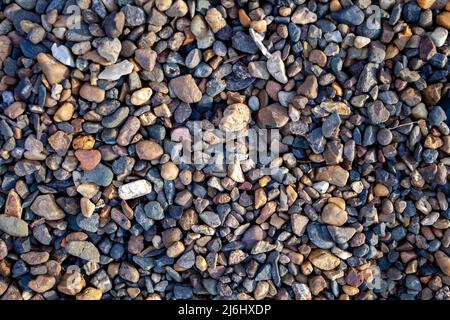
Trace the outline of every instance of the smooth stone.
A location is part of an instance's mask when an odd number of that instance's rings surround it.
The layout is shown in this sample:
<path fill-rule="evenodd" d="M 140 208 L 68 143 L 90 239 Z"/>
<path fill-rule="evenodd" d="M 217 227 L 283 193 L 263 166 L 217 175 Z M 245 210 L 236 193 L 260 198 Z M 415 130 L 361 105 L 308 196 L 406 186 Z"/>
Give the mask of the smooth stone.
<path fill-rule="evenodd" d="M 66 244 L 65 249 L 66 252 L 71 255 L 82 259 L 88 261 L 92 262 L 97 263 L 100 261 L 100 254 L 98 250 L 95 245 L 88 241 L 70 241 L 70 242 Z"/>
<path fill-rule="evenodd" d="M 152 186 L 151 184 L 148 180 L 142 179 L 125 184 L 121 185 L 118 189 L 118 193 L 120 198 L 124 200 L 128 200 L 137 198 L 149 194 L 152 190 Z"/>
<path fill-rule="evenodd" d="M 45 195 L 41 195 L 36 198 L 30 208 L 35 214 L 44 218 L 50 221 L 64 219 L 65 215 L 64 211 L 57 205 L 54 196 L 51 194 L 47 194 Z"/>
<path fill-rule="evenodd" d="M 28 230 L 28 226 L 27 222 L 16 217 L 11 216 L 3 214 L 1 214 L 0 217 L 0 230 L 11 236 L 16 237 L 27 237 L 29 233 Z"/>
<path fill-rule="evenodd" d="M 114 81 L 119 80 L 122 76 L 130 74 L 133 70 L 134 69 L 134 65 L 127 60 L 125 60 L 121 62 L 110 66 L 107 66 L 98 76 L 99 80 L 100 79 L 111 81 Z"/>

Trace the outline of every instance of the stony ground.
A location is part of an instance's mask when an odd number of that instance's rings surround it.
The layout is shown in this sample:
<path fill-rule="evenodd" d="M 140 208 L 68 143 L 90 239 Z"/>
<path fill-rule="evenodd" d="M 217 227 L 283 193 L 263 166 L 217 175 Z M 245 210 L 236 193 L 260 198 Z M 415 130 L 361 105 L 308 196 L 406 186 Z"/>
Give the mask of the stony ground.
<path fill-rule="evenodd" d="M 450 4 L 447 0 L 219 0 L 2 0 L 0 10 L 0 299 L 319 299 L 450 299 L 450 184 L 450 121 L 449 48 Z M 232 161 L 224 172 L 216 172 L 213 164 L 181 163 L 172 157 L 184 142 L 192 141 L 195 121 L 210 130 L 205 146 L 218 144 L 227 132 L 243 136 L 247 130 L 256 128 L 279 129 L 280 156 L 272 160 L 274 174 L 264 175 L 260 161 Z"/>

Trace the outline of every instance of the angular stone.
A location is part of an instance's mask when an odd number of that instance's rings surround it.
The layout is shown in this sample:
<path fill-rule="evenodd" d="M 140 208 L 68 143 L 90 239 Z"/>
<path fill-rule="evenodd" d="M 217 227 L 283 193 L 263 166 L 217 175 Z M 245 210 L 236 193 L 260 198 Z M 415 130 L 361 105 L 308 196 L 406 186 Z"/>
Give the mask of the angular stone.
<path fill-rule="evenodd" d="M 46 78 L 51 85 L 57 84 L 61 82 L 69 77 L 69 69 L 64 65 L 59 62 L 51 56 L 45 53 L 39 53 L 37 56 L 37 60 Z"/>
<path fill-rule="evenodd" d="M 65 215 L 64 211 L 57 205 L 54 196 L 51 194 L 47 194 L 45 195 L 41 195 L 36 198 L 30 208 L 37 215 L 45 218 L 45 219 L 50 221 L 64 219 Z"/>
<path fill-rule="evenodd" d="M 340 187 L 344 187 L 346 184 L 349 177 L 349 172 L 337 165 L 334 165 L 330 166 L 318 168 L 317 167 L 315 174 L 315 181 L 326 181 L 330 183 Z"/>
<path fill-rule="evenodd" d="M 169 86 L 177 98 L 184 102 L 189 103 L 195 103 L 200 101 L 202 97 L 202 93 L 199 89 L 192 76 L 188 74 L 189 75 L 184 75 L 173 79 L 169 81 Z"/>
<path fill-rule="evenodd" d="M 70 242 L 66 244 L 65 249 L 66 252 L 71 255 L 82 259 L 88 261 L 98 263 L 100 260 L 100 254 L 98 250 L 95 245 L 88 241 L 70 241 Z"/>
<path fill-rule="evenodd" d="M 246 128 L 249 122 L 251 117 L 251 113 L 249 108 L 244 104 L 240 103 L 236 103 L 228 106 L 223 112 L 223 116 L 219 124 L 220 129 L 226 132 L 233 132 L 242 130 Z"/>

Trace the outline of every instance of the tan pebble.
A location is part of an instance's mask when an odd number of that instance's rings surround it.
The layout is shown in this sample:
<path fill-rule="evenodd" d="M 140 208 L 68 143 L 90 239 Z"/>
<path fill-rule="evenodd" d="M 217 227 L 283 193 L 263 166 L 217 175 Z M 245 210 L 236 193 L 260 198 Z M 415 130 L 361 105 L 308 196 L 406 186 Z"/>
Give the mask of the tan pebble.
<path fill-rule="evenodd" d="M 450 30 L 450 11 L 446 11 L 441 13 L 436 17 L 436 23 L 441 26 L 449 30 Z"/>
<path fill-rule="evenodd" d="M 153 160 L 158 159 L 162 156 L 164 152 L 162 147 L 157 142 L 150 140 L 143 140 L 139 142 L 138 142 L 136 146 L 136 152 L 139 158 L 143 160 L 147 160 L 149 161 Z"/>
<path fill-rule="evenodd" d="M 248 16 L 245 10 L 243 9 L 239 9 L 238 16 L 239 14 L 239 20 L 242 26 L 246 28 L 249 28 L 251 23 L 251 19 Z"/>
<path fill-rule="evenodd" d="M 389 195 L 389 190 L 385 185 L 378 183 L 377 183 L 374 188 L 373 190 L 374 196 L 381 197 L 385 197 Z"/>
<path fill-rule="evenodd" d="M 76 300 L 101 300 L 103 294 L 101 290 L 96 288 L 91 287 L 87 287 L 83 292 L 76 295 Z"/>
<path fill-rule="evenodd" d="M 209 9 L 206 14 L 205 19 L 211 28 L 214 33 L 216 33 L 227 25 L 227 24 L 220 11 L 213 7 L 214 8 Z"/>
<path fill-rule="evenodd" d="M 418 0 L 416 1 L 418 5 L 420 8 L 425 10 L 430 8 L 435 2 L 437 0 Z"/>
<path fill-rule="evenodd" d="M 94 102 L 99 103 L 103 101 L 104 101 L 105 95 L 105 91 L 102 89 L 96 86 L 92 86 L 92 85 L 88 83 L 84 83 L 81 87 L 79 93 L 81 97 L 91 102 Z"/>
<path fill-rule="evenodd" d="M 150 98 L 153 92 L 151 88 L 142 88 L 132 93 L 130 101 L 133 105 L 135 105 L 139 106 L 145 104 Z"/>
<path fill-rule="evenodd" d="M 86 217 L 91 217 L 95 210 L 95 204 L 94 204 L 87 198 L 82 198 L 80 199 L 80 203 L 81 213 Z"/>
<path fill-rule="evenodd" d="M 185 247 L 181 241 L 177 241 L 174 243 L 167 249 L 166 254 L 168 257 L 173 258 L 177 257 L 183 253 L 185 249 Z"/>
<path fill-rule="evenodd" d="M 66 102 L 59 108 L 58 109 L 54 115 L 54 118 L 55 122 L 60 122 L 69 121 L 72 117 L 74 113 L 75 109 L 74 105 L 72 103 L 68 102 Z"/>
<path fill-rule="evenodd" d="M 161 177 L 166 180 L 174 180 L 177 178 L 179 171 L 179 167 L 178 169 L 177 165 L 172 162 L 167 162 L 161 166 Z"/>
<path fill-rule="evenodd" d="M 22 208 L 21 201 L 20 197 L 15 190 L 10 190 L 5 204 L 5 209 L 4 214 L 18 218 L 21 218 L 22 214 Z"/>
<path fill-rule="evenodd" d="M 267 31 L 267 22 L 265 20 L 261 20 L 259 21 L 252 21 L 250 25 L 251 28 L 255 30 L 255 31 L 259 33 L 263 33 Z"/>
<path fill-rule="evenodd" d="M 308 257 L 308 260 L 316 267 L 322 270 L 331 270 L 337 267 L 340 263 L 340 259 L 329 252 L 329 251 L 321 249 L 313 249 Z"/>
<path fill-rule="evenodd" d="M 26 109 L 26 104 L 23 102 L 15 101 L 17 102 L 14 102 L 10 105 L 4 110 L 4 114 L 11 119 L 15 119 L 24 113 Z"/>
<path fill-rule="evenodd" d="M 329 204 L 326 204 L 322 211 L 322 216 L 321 216 L 324 223 L 335 226 L 342 226 L 347 220 L 348 216 L 346 211 L 341 209 L 340 207 L 332 203 L 327 203 Z"/>
<path fill-rule="evenodd" d="M 57 84 L 61 82 L 69 77 L 69 70 L 67 67 L 56 60 L 48 54 L 44 53 L 39 53 L 37 56 L 37 60 L 46 78 L 51 85 Z"/>
<path fill-rule="evenodd" d="M 34 291 L 38 293 L 43 293 L 49 290 L 55 285 L 56 281 L 55 277 L 43 275 L 38 275 L 35 279 L 28 282 L 28 286 Z"/>

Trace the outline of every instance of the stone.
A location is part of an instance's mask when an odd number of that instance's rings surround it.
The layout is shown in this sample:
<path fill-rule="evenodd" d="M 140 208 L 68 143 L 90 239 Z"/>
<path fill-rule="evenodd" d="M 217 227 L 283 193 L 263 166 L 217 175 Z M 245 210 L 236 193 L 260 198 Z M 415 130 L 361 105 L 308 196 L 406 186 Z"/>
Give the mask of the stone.
<path fill-rule="evenodd" d="M 340 265 L 340 259 L 329 252 L 329 251 L 321 249 L 313 249 L 310 254 L 309 253 L 308 259 L 314 266 L 321 270 L 329 271 L 334 269 Z"/>
<path fill-rule="evenodd" d="M 210 8 L 207 12 L 205 18 L 206 21 L 211 28 L 211 30 L 215 33 L 224 28 L 227 24 L 221 13 L 215 8 Z"/>
<path fill-rule="evenodd" d="M 43 293 L 46 292 L 51 289 L 55 285 L 56 281 L 55 277 L 51 276 L 42 275 L 38 275 L 36 278 L 28 282 L 28 287 L 35 292 L 39 293 Z"/>
<path fill-rule="evenodd" d="M 285 67 L 284 63 L 281 58 L 281 53 L 280 51 L 276 51 L 271 55 L 267 61 L 267 69 L 270 74 L 279 82 L 284 84 L 288 82 L 288 79 L 286 75 Z"/>
<path fill-rule="evenodd" d="M 309 10 L 308 8 L 304 7 L 298 7 L 291 17 L 291 22 L 295 24 L 305 25 L 308 24 L 313 23 L 317 21 L 317 14 Z"/>
<path fill-rule="evenodd" d="M 186 103 L 195 103 L 200 101 L 202 97 L 202 93 L 195 82 L 194 78 L 190 75 L 185 75 L 173 79 L 169 81 L 169 86 L 177 98 Z"/>
<path fill-rule="evenodd" d="M 152 186 L 151 184 L 148 180 L 142 179 L 125 184 L 121 185 L 118 189 L 118 193 L 120 198 L 124 200 L 128 200 L 138 198 L 146 195 L 152 192 Z"/>
<path fill-rule="evenodd" d="M 119 56 L 122 46 L 120 40 L 116 38 L 113 38 L 113 39 L 105 37 L 98 40 L 97 45 L 97 53 L 108 62 L 111 63 L 115 63 L 117 60 Z"/>
<path fill-rule="evenodd" d="M 280 128 L 286 125 L 289 121 L 288 111 L 287 108 L 277 103 L 268 106 L 259 110 L 257 116 L 257 121 L 261 124 L 261 128 Z"/>
<path fill-rule="evenodd" d="M 3 64 L 6 58 L 10 56 L 12 48 L 12 42 L 9 37 L 8 37 L 5 35 L 0 35 L 0 68 L 3 68 Z"/>
<path fill-rule="evenodd" d="M 95 245 L 88 241 L 70 241 L 70 242 L 66 244 L 65 249 L 66 252 L 71 255 L 82 259 L 88 261 L 92 262 L 97 263 L 100 261 L 100 254 L 98 250 Z"/>
<path fill-rule="evenodd" d="M 164 151 L 162 147 L 156 142 L 151 140 L 140 140 L 136 145 L 136 152 L 139 158 L 143 160 L 147 160 L 150 161 L 158 159 L 163 155 Z"/>
<path fill-rule="evenodd" d="M 132 142 L 135 135 L 139 130 L 141 126 L 141 123 L 138 117 L 130 116 L 126 121 L 120 130 L 116 140 L 118 145 L 123 146 L 128 146 Z"/>
<path fill-rule="evenodd" d="M 121 11 L 117 12 L 114 12 L 105 17 L 103 21 L 102 26 L 105 31 L 106 35 L 111 38 L 117 38 L 122 34 L 125 23 L 125 14 Z"/>
<path fill-rule="evenodd" d="M 308 75 L 303 83 L 298 87 L 297 92 L 297 93 L 302 95 L 309 99 L 313 99 L 317 98 L 318 90 L 318 85 L 317 78 L 313 75 Z"/>
<path fill-rule="evenodd" d="M 354 5 L 345 8 L 337 12 L 335 12 L 331 13 L 331 18 L 336 21 L 336 22 L 345 24 L 351 26 L 358 26 L 362 24 L 364 20 L 364 13 L 358 6 Z"/>
<path fill-rule="evenodd" d="M 164 163 L 161 167 L 161 177 L 165 180 L 170 181 L 175 180 L 178 176 L 179 170 L 178 166 L 174 163 L 169 161 L 169 162 Z"/>
<path fill-rule="evenodd" d="M 11 119 L 13 119 L 13 120 L 17 118 L 25 112 L 26 108 L 26 104 L 22 102 L 16 101 L 11 104 L 4 110 L 4 114 Z"/>
<path fill-rule="evenodd" d="M 450 276 L 450 257 L 443 252 L 441 251 L 437 251 L 435 254 L 436 263 L 442 272 L 443 273 L 447 276 Z"/>
<path fill-rule="evenodd" d="M 141 89 L 134 91 L 131 96 L 130 101 L 133 105 L 137 105 L 138 106 L 143 105 L 147 102 L 148 102 L 153 92 L 151 88 L 141 88 Z"/>
<path fill-rule="evenodd" d="M 27 237 L 29 233 L 28 230 L 28 224 L 23 220 L 16 217 L 7 215 L 5 214 L 1 214 L 0 217 L 0 230 L 5 233 L 11 236 L 16 237 Z"/>
<path fill-rule="evenodd" d="M 30 208 L 35 214 L 46 219 L 50 221 L 64 219 L 65 215 L 64 211 L 57 205 L 54 196 L 51 194 L 47 194 L 45 195 L 39 195 L 34 201 Z"/>
<path fill-rule="evenodd" d="M 96 86 L 94 86 L 88 83 L 84 83 L 81 87 L 79 93 L 81 97 L 91 102 L 94 102 L 99 103 L 105 100 L 105 90 L 102 89 Z"/>
<path fill-rule="evenodd" d="M 92 183 L 101 186 L 106 187 L 110 185 L 113 179 L 114 175 L 110 168 L 101 163 L 100 163 L 93 169 L 84 171 L 81 180 L 82 183 Z"/>
<path fill-rule="evenodd" d="M 58 46 L 55 42 L 51 48 L 52 56 L 57 60 L 66 66 L 75 67 L 75 62 L 74 60 L 71 52 L 66 46 L 62 45 Z"/>
<path fill-rule="evenodd" d="M 157 53 L 153 50 L 149 49 L 137 49 L 135 52 L 135 59 L 138 64 L 145 70 L 147 71 L 151 71 L 154 69 L 156 62 L 157 57 Z"/>
<path fill-rule="evenodd" d="M 102 290 L 95 288 L 91 287 L 87 287 L 83 292 L 76 295 L 76 300 L 85 300 L 92 301 L 101 300 L 103 294 Z"/>
<path fill-rule="evenodd" d="M 329 249 L 333 247 L 334 245 L 333 241 L 325 225 L 317 223 L 318 222 L 311 222 L 313 223 L 308 223 L 307 228 L 307 234 L 310 241 L 315 245 L 320 248 L 325 249 Z"/>
<path fill-rule="evenodd" d="M 249 108 L 244 104 L 240 103 L 236 103 L 228 106 L 224 111 L 222 119 L 220 120 L 219 127 L 222 130 L 226 132 L 233 132 L 240 131 L 246 128 L 249 122 L 251 117 L 251 113 Z"/>
<path fill-rule="evenodd" d="M 309 220 L 306 216 L 298 214 L 292 214 L 291 216 L 292 232 L 296 235 L 300 237 L 305 233 L 307 224 L 308 224 Z"/>
<path fill-rule="evenodd" d="M 121 62 L 110 66 L 105 67 L 105 68 L 98 76 L 99 80 L 100 79 L 111 81 L 114 81 L 119 80 L 122 76 L 130 74 L 133 70 L 134 69 L 134 65 L 127 60 L 125 60 Z"/>
<path fill-rule="evenodd" d="M 337 186 L 341 187 L 345 186 L 349 177 L 349 172 L 345 170 L 341 167 L 336 165 L 322 167 L 315 170 L 315 180 L 318 181 L 325 181 Z"/>
<path fill-rule="evenodd" d="M 151 201 L 145 205 L 144 209 L 146 216 L 152 219 L 157 220 L 162 220 L 164 217 L 164 211 L 160 203 L 156 201 Z"/>
<path fill-rule="evenodd" d="M 347 211 L 343 210 L 336 205 L 332 203 L 327 203 L 329 204 L 326 204 L 322 211 L 322 215 L 321 216 L 324 223 L 334 226 L 342 226 L 347 220 Z"/>
<path fill-rule="evenodd" d="M 69 77 L 69 70 L 66 66 L 59 62 L 51 56 L 45 53 L 39 53 L 37 56 L 37 60 L 46 78 L 51 85 L 58 84 Z"/>
<path fill-rule="evenodd" d="M 10 190 L 8 194 L 8 196 L 6 200 L 4 214 L 7 215 L 15 217 L 20 219 L 22 216 L 22 208 L 21 201 L 20 197 L 15 190 Z"/>
<path fill-rule="evenodd" d="M 69 271 L 65 273 L 64 274 L 61 278 L 57 286 L 58 291 L 64 294 L 71 296 L 73 296 L 79 293 L 85 287 L 86 283 L 84 279 L 84 278 L 79 271 L 75 270 L 71 270 L 69 273 Z"/>
<path fill-rule="evenodd" d="M 72 103 L 68 102 L 66 102 L 60 107 L 58 109 L 54 115 L 54 118 L 55 122 L 63 122 L 68 121 L 73 118 L 72 117 L 75 111 L 75 107 Z"/>
<path fill-rule="evenodd" d="M 80 149 L 75 151 L 75 155 L 76 157 L 80 163 L 80 168 L 83 170 L 91 170 L 95 169 L 98 164 L 100 163 L 101 159 L 101 155 L 100 151 L 96 150 L 84 150 Z"/>

